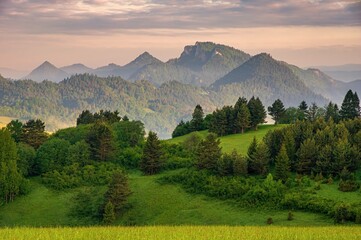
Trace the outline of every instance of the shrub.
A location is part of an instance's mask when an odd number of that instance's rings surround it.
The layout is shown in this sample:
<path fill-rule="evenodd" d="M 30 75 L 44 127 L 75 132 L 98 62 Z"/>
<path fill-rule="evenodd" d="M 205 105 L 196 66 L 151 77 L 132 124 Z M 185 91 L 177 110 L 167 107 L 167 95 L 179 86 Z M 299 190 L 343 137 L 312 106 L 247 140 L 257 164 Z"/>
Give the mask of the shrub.
<path fill-rule="evenodd" d="M 294 218 L 294 214 L 290 211 L 289 210 L 287 220 L 290 221 L 292 221 Z"/>
<path fill-rule="evenodd" d="M 269 225 L 273 224 L 273 218 L 271 217 L 270 216 L 267 220 L 267 224 Z"/>
<path fill-rule="evenodd" d="M 341 180 L 339 184 L 338 190 L 339 189 L 340 191 L 347 192 L 352 192 L 358 190 L 360 186 L 361 185 L 356 182 L 357 181 L 351 180 Z"/>

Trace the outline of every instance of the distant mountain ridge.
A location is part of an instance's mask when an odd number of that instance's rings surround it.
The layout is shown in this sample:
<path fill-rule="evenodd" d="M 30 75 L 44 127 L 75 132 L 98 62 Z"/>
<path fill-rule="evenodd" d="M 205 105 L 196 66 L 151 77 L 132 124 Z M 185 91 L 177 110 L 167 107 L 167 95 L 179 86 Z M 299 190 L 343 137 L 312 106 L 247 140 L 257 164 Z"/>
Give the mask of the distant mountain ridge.
<path fill-rule="evenodd" d="M 61 81 L 69 76 L 70 75 L 66 72 L 54 66 L 54 65 L 47 61 L 46 61 L 32 71 L 31 73 L 24 77 L 24 79 L 30 79 L 36 81 L 40 81 L 47 80 L 57 82 Z"/>

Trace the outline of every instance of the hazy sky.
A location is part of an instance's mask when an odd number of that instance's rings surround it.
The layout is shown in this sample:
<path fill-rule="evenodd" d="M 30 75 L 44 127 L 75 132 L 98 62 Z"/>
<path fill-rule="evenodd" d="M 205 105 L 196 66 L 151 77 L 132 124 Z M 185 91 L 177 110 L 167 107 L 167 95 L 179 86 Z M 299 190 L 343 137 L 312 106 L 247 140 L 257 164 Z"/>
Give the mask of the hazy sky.
<path fill-rule="evenodd" d="M 113 62 L 121 65 L 127 63 L 145 50 L 162 60 L 178 57 L 184 46 L 193 44 L 197 41 L 211 41 L 233 46 L 251 54 L 268 51 L 274 57 L 300 66 L 321 65 L 333 65 L 351 63 L 361 63 L 361 0 L 285 0 L 281 1 L 269 0 L 231 0 L 227 1 L 215 0 L 67 0 L 0 0 L 0 66 L 18 69 L 32 69 L 47 59 L 58 67 L 80 62 L 93 68 Z"/>

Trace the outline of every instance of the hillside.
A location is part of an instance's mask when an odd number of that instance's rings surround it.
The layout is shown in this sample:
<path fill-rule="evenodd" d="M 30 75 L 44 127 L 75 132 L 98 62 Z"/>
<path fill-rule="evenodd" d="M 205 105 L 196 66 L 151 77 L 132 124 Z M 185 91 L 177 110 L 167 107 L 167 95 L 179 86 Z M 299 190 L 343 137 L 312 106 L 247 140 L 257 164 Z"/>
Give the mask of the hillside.
<path fill-rule="evenodd" d="M 263 53 L 253 57 L 243 64 L 212 84 L 211 89 L 221 93 L 219 96 L 223 97 L 236 95 L 250 98 L 253 96 L 259 96 L 262 101 L 268 104 L 273 102 L 278 98 L 282 100 L 287 106 L 296 106 L 304 99 L 310 102 L 316 102 L 320 104 L 324 104 L 328 101 L 320 95 L 318 95 L 305 85 L 305 83 L 285 64 L 274 59 L 268 54 Z M 227 102 L 226 104 L 231 104 Z"/>
<path fill-rule="evenodd" d="M 131 79 L 135 80 L 140 79 L 146 79 L 154 83 L 159 84 L 169 81 L 179 81 L 179 82 L 192 84 L 198 86 L 208 86 L 218 79 L 243 63 L 250 58 L 250 55 L 234 48 L 227 46 L 210 42 L 197 42 L 193 45 L 185 46 L 184 50 L 178 59 L 172 59 L 165 63 L 156 63 L 148 65 L 138 71 L 131 76 Z"/>
<path fill-rule="evenodd" d="M 261 125 L 257 131 L 252 130 L 248 131 L 243 134 L 235 134 L 219 137 L 221 142 L 222 152 L 230 153 L 234 150 L 244 155 L 248 154 L 247 153 L 247 149 L 255 136 L 257 140 L 261 140 L 267 133 L 269 131 L 281 128 L 287 126 L 286 125 L 279 125 Z M 179 144 L 189 137 L 193 133 L 185 135 L 167 140 L 165 142 Z M 200 131 L 199 134 L 204 138 L 208 133 L 208 131 Z"/>

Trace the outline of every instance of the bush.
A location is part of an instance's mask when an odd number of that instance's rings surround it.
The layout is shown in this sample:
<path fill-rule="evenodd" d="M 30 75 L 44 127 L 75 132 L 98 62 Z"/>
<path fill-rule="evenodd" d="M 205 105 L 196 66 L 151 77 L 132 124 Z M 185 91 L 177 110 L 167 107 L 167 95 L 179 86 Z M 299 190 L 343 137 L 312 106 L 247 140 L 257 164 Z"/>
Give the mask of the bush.
<path fill-rule="evenodd" d="M 294 214 L 290 211 L 289 210 L 287 220 L 290 221 L 292 221 L 294 218 Z"/>
<path fill-rule="evenodd" d="M 271 217 L 270 216 L 267 220 L 267 224 L 269 225 L 273 224 L 273 218 Z"/>
<path fill-rule="evenodd" d="M 340 191 L 347 192 L 352 192 L 358 190 L 360 187 L 360 183 L 359 185 L 356 181 L 352 180 L 341 180 L 339 184 L 338 190 L 339 189 Z"/>

